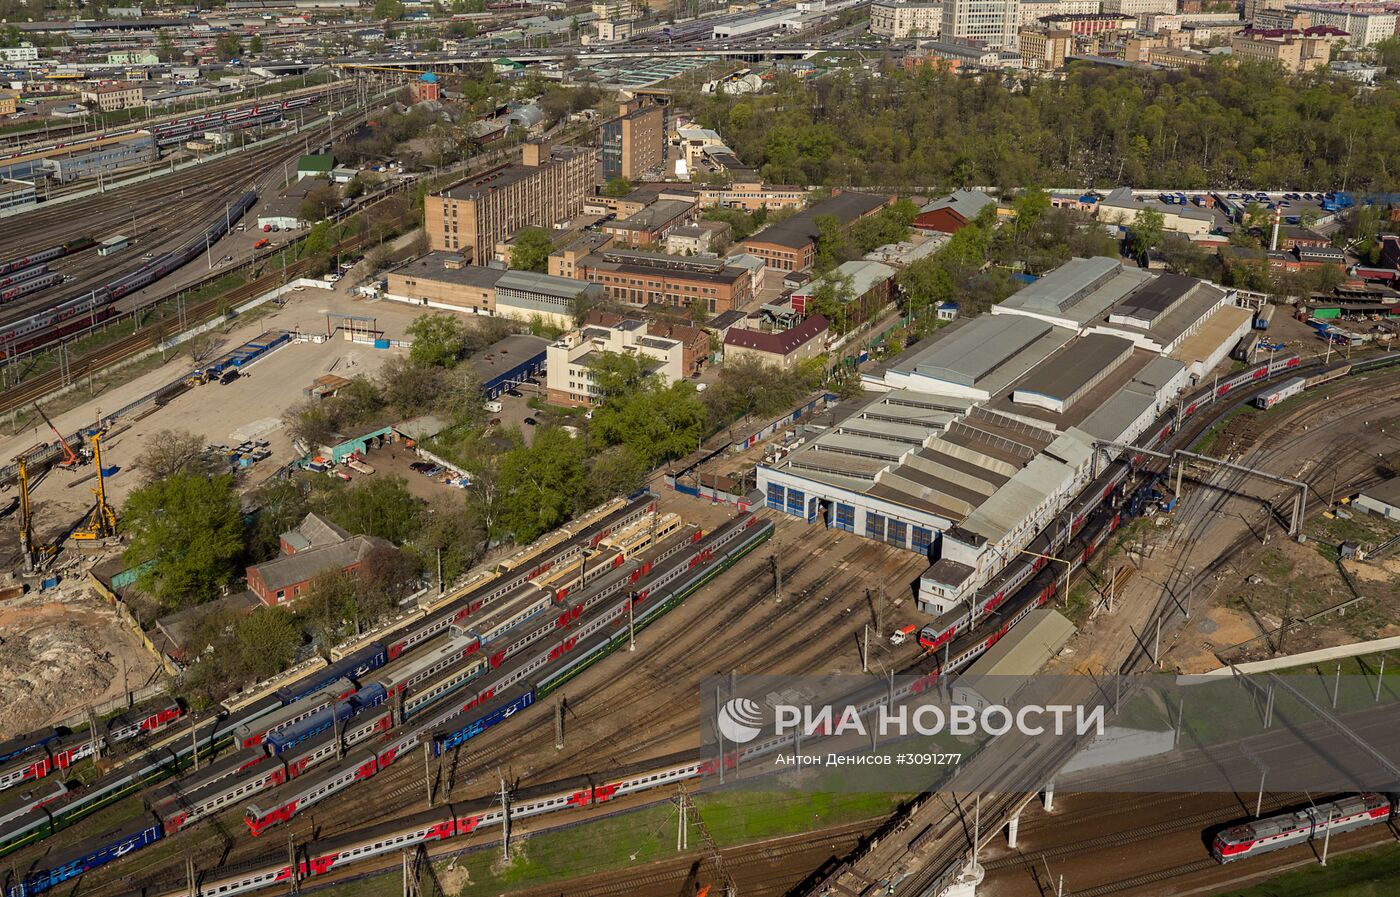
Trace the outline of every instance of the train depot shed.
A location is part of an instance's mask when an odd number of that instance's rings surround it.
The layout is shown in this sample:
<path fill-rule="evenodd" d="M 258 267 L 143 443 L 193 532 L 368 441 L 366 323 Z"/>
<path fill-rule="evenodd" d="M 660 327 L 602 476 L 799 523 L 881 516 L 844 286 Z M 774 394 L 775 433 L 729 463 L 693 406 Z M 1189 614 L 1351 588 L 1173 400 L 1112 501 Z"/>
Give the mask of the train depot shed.
<path fill-rule="evenodd" d="M 1062 515 L 1092 476 L 1095 444 L 1131 444 L 1187 389 L 1223 358 L 1251 320 L 1232 291 L 1195 279 L 1145 271 L 1108 258 L 1075 259 L 1022 289 L 985 315 L 957 322 L 862 379 L 876 397 L 842 406 L 833 424 L 790 454 L 758 466 L 757 481 L 767 506 L 822 526 L 838 528 L 925 555 L 931 563 L 920 584 L 919 608 L 935 615 L 951 610 L 1003 569 L 1033 537 Z M 1188 340 L 1196 341 L 1189 362 L 1176 354 Z"/>

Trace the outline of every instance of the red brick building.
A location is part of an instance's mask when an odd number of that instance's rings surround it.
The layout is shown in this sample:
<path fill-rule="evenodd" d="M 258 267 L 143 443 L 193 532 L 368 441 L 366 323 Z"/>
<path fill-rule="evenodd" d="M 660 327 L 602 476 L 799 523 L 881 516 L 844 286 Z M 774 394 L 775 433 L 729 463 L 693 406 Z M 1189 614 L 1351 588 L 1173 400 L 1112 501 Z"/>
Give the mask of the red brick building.
<path fill-rule="evenodd" d="M 248 588 L 267 606 L 286 605 L 301 597 L 310 581 L 319 574 L 336 568 L 357 577 L 375 552 L 394 551 L 394 546 L 385 540 L 375 537 L 351 534 L 314 513 L 309 513 L 296 528 L 280 535 L 281 554 L 276 559 L 246 568 Z"/>

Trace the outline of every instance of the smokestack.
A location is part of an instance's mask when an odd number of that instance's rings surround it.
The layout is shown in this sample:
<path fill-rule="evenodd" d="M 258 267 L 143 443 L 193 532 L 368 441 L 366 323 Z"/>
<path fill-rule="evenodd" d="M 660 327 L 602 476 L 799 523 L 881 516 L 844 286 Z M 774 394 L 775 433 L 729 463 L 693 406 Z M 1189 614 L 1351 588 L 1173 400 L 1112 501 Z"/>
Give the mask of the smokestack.
<path fill-rule="evenodd" d="M 1274 211 L 1274 218 L 1270 250 L 1277 251 L 1281 219 L 1282 215 L 1281 208 L 1276 207 Z"/>

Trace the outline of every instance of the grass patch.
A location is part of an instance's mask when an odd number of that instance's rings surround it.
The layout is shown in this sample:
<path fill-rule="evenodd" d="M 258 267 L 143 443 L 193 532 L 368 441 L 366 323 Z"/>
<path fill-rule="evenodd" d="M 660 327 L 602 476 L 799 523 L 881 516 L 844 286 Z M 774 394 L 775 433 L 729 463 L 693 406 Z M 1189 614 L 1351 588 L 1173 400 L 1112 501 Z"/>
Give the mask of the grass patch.
<path fill-rule="evenodd" d="M 1256 886 L 1222 893 L 1219 897 L 1392 897 L 1400 894 L 1400 846 L 1393 845 L 1374 850 L 1331 856 L 1325 868 L 1315 864 L 1282 874 Z"/>
<path fill-rule="evenodd" d="M 498 846 L 474 850 L 455 859 L 436 862 L 435 871 L 444 883 L 461 881 L 460 897 L 486 897 L 514 887 L 535 886 L 584 874 L 633 867 L 675 856 L 676 808 L 668 803 L 631 811 L 565 830 L 549 832 L 517 839 L 509 866 L 502 864 Z M 758 839 L 807 832 L 816 828 L 880 817 L 891 813 L 904 796 L 887 794 L 828 794 L 751 792 L 726 792 L 695 795 L 694 806 L 719 845 L 731 846 Z M 338 895 L 371 895 L 397 893 L 401 885 L 396 877 L 385 875 L 334 892 Z M 692 848 L 703 842 L 692 823 L 690 838 Z"/>

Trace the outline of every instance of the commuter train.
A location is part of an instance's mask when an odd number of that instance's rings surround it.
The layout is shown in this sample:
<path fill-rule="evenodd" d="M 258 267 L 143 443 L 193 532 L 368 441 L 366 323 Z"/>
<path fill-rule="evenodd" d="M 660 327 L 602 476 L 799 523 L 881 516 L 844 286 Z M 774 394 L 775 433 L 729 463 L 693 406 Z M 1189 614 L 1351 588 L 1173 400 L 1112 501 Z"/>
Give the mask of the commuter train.
<path fill-rule="evenodd" d="M 183 710 L 174 698 L 165 698 L 154 704 L 126 712 L 108 721 L 105 732 L 96 740 L 89 732 L 67 733 L 51 730 L 19 738 L 0 746 L 0 755 L 5 757 L 5 765 L 0 770 L 0 789 L 7 789 L 29 781 L 43 779 L 55 770 L 68 768 L 78 761 L 91 756 L 99 740 L 107 751 L 117 745 L 161 730 L 183 715 Z"/>
<path fill-rule="evenodd" d="M 1228 827 L 1216 834 L 1212 841 L 1212 855 L 1222 864 L 1307 842 L 1323 839 L 1328 833 L 1337 834 L 1363 827 L 1387 823 L 1397 812 L 1396 799 L 1372 792 L 1365 792 L 1287 812 L 1261 818 L 1248 823 Z"/>
<path fill-rule="evenodd" d="M 283 102 L 270 102 L 220 113 L 213 113 L 166 123 L 151 128 L 157 146 L 167 146 L 177 144 L 212 130 L 240 129 L 283 120 L 286 110 L 308 106 L 312 100 L 311 96 Z"/>
<path fill-rule="evenodd" d="M 409 744 L 432 737 L 450 720 L 449 728 L 468 725 L 457 721 L 463 705 L 476 709 L 470 721 L 480 731 L 514 715 L 544 689 L 575 674 L 582 658 L 553 671 L 542 670 L 534 657 L 483 688 L 470 690 L 471 694 L 409 729 L 401 729 L 396 742 L 383 741 L 373 752 L 350 751 L 348 762 L 362 773 L 342 782 L 339 768 L 311 777 L 305 771 L 321 759 L 334 758 L 343 749 L 328 731 L 283 754 L 271 756 L 257 748 L 244 748 L 204 770 L 198 778 L 208 782 L 195 791 L 172 785 L 153 805 L 156 823 L 141 822 L 101 837 L 22 876 L 7 889 L 6 895 L 37 894 L 127 853 L 142 847 L 248 795 L 285 781 L 297 795 L 291 808 L 278 804 L 278 817 L 287 816 L 384 768 Z M 769 536 L 773 526 L 747 515 L 719 529 L 703 545 L 689 540 L 665 550 L 670 557 L 689 546 L 695 546 L 670 565 L 686 574 L 667 578 L 671 586 L 664 595 L 651 583 L 651 606 L 635 613 L 637 625 L 704 582 Z M 368 720 L 359 716 L 342 728 L 346 749 L 392 725 L 393 712 L 377 708 Z M 627 616 L 627 601 L 642 602 L 636 591 L 598 615 L 612 624 Z M 618 642 L 619 629 L 611 628 L 608 641 L 593 639 L 586 648 L 594 661 Z M 625 585 L 633 584 L 632 569 L 609 568 L 606 579 L 618 579 Z M 562 656 L 555 641 L 542 653 L 557 662 Z M 558 631 L 559 623 L 552 615 L 538 621 L 552 631 Z M 522 681 L 519 669 L 536 673 L 538 680 Z M 510 704 L 490 693 L 502 689 L 509 691 Z M 249 808 L 250 830 L 256 832 L 253 822 L 254 808 Z M 587 640 L 574 636 L 573 643 L 580 646 Z M 539 639 L 520 639 L 529 645 Z"/>
<path fill-rule="evenodd" d="M 247 192 L 238 197 L 229 207 L 227 212 L 216 215 L 210 224 L 175 250 L 165 253 L 131 272 L 116 278 L 81 295 L 64 300 L 49 308 L 0 327 L 0 358 L 13 356 L 58 340 L 63 336 L 92 326 L 116 314 L 113 304 L 122 297 L 139 290 L 179 269 L 205 251 L 207 245 L 223 237 L 230 223 L 242 216 L 256 201 L 255 193 Z"/>

